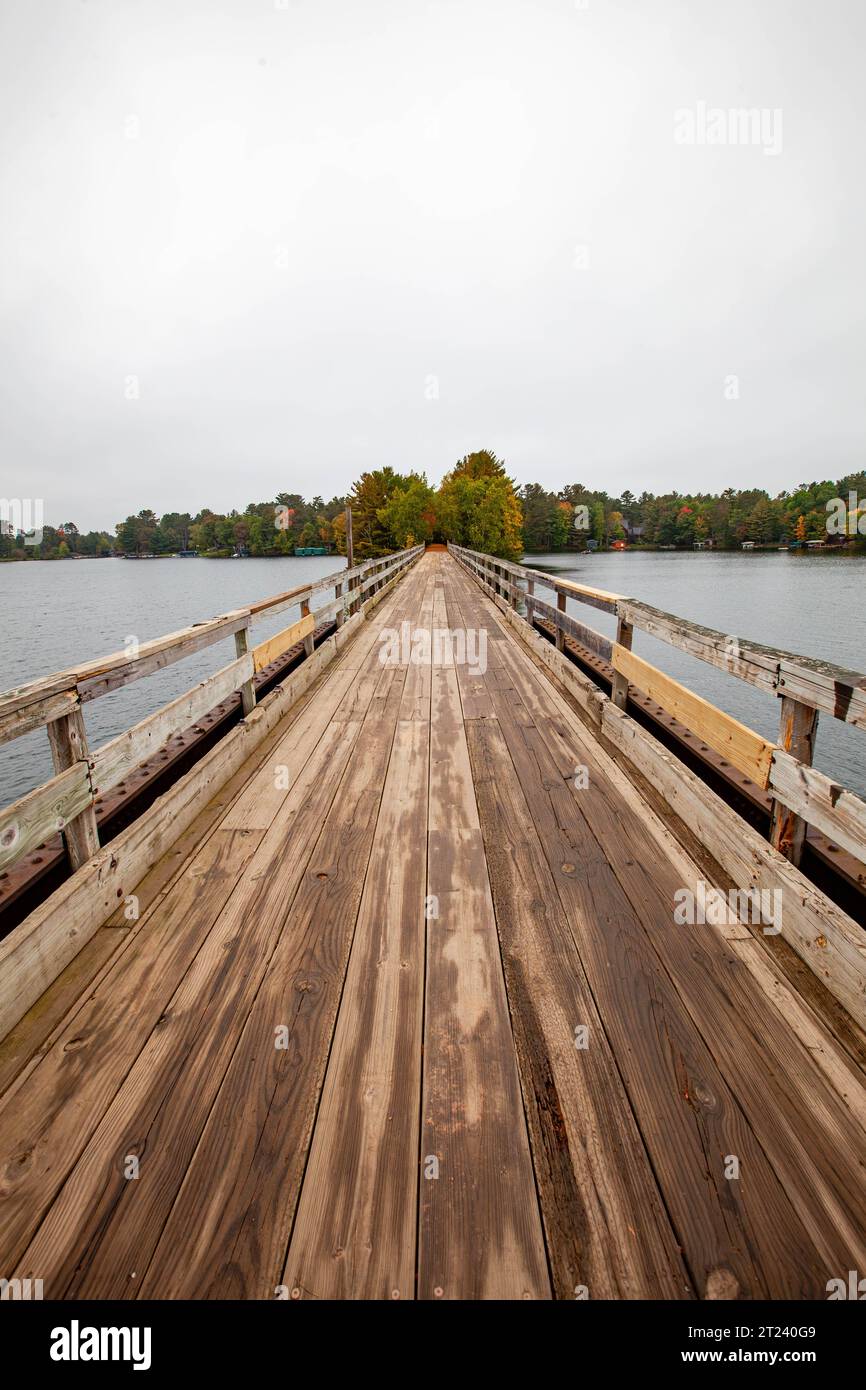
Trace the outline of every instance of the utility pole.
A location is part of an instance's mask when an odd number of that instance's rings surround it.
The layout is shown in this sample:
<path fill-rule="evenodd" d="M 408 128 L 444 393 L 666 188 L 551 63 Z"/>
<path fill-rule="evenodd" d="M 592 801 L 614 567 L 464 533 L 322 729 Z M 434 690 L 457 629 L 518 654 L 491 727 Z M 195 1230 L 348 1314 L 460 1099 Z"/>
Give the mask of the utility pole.
<path fill-rule="evenodd" d="M 353 541 L 352 522 L 352 511 L 351 506 L 347 506 L 345 510 L 345 519 L 346 523 L 345 528 L 347 552 L 347 566 L 350 570 L 354 565 Z"/>
<path fill-rule="evenodd" d="M 347 567 L 350 571 L 354 566 L 353 532 L 352 529 L 352 507 L 347 505 L 345 511 L 345 527 L 347 558 Z M 351 578 L 348 581 L 347 592 L 352 590 L 355 586 L 355 580 Z M 353 611 L 353 603 L 350 601 L 348 610 L 350 615 Z"/>

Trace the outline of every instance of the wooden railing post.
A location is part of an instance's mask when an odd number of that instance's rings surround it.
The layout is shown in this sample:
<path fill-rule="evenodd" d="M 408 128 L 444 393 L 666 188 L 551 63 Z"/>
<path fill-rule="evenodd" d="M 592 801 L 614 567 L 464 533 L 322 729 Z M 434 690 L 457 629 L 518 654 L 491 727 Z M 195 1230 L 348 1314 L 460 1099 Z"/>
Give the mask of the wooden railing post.
<path fill-rule="evenodd" d="M 622 710 L 626 710 L 627 704 L 629 683 L 627 677 L 615 669 L 612 683 L 611 696 L 615 705 Z M 631 650 L 633 637 L 633 626 L 620 617 L 617 624 L 616 642 L 627 650 Z"/>
<path fill-rule="evenodd" d="M 46 725 L 55 773 L 59 774 L 78 762 L 90 763 L 90 756 L 83 716 L 79 705 L 67 714 Z M 94 806 L 90 804 L 64 826 L 63 835 L 71 867 L 76 870 L 100 849 Z"/>
<path fill-rule="evenodd" d="M 784 695 L 781 701 L 780 723 L 778 745 L 807 766 L 812 765 L 818 718 L 818 710 Z M 772 802 L 770 836 L 772 845 L 796 866 L 800 864 L 806 831 L 806 822 L 775 798 Z"/>
<path fill-rule="evenodd" d="M 335 623 L 337 630 L 341 627 L 344 621 L 345 615 L 344 609 L 341 605 L 337 610 L 335 617 Z M 335 600 L 342 598 L 343 588 L 342 583 L 335 584 Z"/>
<path fill-rule="evenodd" d="M 555 636 L 557 650 L 564 651 L 564 631 L 562 626 L 557 621 Z M 560 612 L 566 613 L 566 595 L 562 592 L 557 592 L 557 607 Z"/>
<path fill-rule="evenodd" d="M 312 656 L 314 651 L 314 633 L 312 632 L 303 638 L 304 651 L 307 657 Z M 301 601 L 300 605 L 302 618 L 310 615 L 310 603 L 309 598 Z"/>
<path fill-rule="evenodd" d="M 251 676 L 240 688 L 243 717 L 249 716 L 256 704 L 256 695 L 254 682 Z M 240 628 L 235 634 L 236 656 L 241 657 L 249 651 L 249 642 L 250 628 L 249 623 L 244 627 Z"/>

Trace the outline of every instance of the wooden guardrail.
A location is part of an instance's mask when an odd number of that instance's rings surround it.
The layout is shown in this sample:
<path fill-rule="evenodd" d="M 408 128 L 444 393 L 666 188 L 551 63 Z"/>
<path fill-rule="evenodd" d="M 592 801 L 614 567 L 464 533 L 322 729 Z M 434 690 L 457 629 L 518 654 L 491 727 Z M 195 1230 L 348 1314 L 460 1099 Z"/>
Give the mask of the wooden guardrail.
<path fill-rule="evenodd" d="M 561 651 L 568 635 L 611 664 L 614 670 L 612 700 L 621 709 L 625 709 L 630 683 L 653 699 L 772 796 L 770 842 L 796 865 L 800 862 L 807 824 L 811 824 L 859 860 L 866 863 L 866 803 L 812 766 L 815 735 L 819 714 L 826 714 L 866 731 L 866 676 L 817 659 L 805 657 L 725 634 L 673 615 L 629 597 L 575 583 L 517 564 L 452 545 L 448 549 L 494 599 L 504 600 L 515 611 L 524 603 L 528 622 L 540 615 L 554 627 L 556 646 Z M 774 696 L 781 700 L 779 736 L 775 745 L 630 651 L 635 627 Z M 613 641 L 565 611 L 569 599 L 610 613 L 617 618 L 617 636 Z M 556 606 L 535 594 L 537 584 L 555 592 Z"/>
<path fill-rule="evenodd" d="M 133 652 L 125 650 L 34 681 L 0 694 L 0 744 L 45 725 L 56 775 L 0 811 L 0 871 L 62 830 L 71 868 L 78 869 L 100 849 L 94 807 L 96 797 L 118 783 L 168 741 L 234 692 L 240 690 L 244 718 L 256 705 L 253 675 L 301 640 L 311 656 L 315 625 L 331 618 L 338 627 L 420 555 L 424 547 L 416 547 L 357 565 L 217 617 L 142 644 Z M 235 660 L 125 732 L 94 750 L 89 749 L 82 707 L 90 701 L 162 669 L 232 635 L 235 639 Z M 257 646 L 250 646 L 250 631 L 254 624 L 286 609 L 300 606 L 302 618 Z M 309 607 L 314 594 L 333 589 L 335 598 L 314 611 Z"/>

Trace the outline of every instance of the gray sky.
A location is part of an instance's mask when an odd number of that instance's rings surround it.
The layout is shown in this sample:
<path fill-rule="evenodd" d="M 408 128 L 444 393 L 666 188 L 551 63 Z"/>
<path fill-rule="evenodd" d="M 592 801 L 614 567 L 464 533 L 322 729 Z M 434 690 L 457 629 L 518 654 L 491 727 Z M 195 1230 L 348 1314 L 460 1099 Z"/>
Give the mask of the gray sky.
<path fill-rule="evenodd" d="M 5 0 L 0 16 L 0 446 L 2 495 L 44 497 L 46 521 L 109 527 L 132 509 L 224 510 L 286 490 L 333 496 L 367 467 L 423 468 L 434 483 L 463 452 L 492 446 L 520 480 L 660 491 L 762 485 L 774 491 L 805 478 L 841 475 L 864 465 L 864 378 L 866 9 L 861 0 L 587 0 L 68 0 Z M 766 111 L 764 132 L 740 144 L 732 107 Z"/>

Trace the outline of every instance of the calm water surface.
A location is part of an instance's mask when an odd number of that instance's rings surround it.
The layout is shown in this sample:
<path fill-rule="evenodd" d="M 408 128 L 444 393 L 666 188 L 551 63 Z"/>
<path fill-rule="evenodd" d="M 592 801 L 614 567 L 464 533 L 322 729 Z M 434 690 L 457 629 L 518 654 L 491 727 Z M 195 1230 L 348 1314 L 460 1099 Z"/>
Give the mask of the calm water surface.
<path fill-rule="evenodd" d="M 524 563 L 575 581 L 625 595 L 731 635 L 801 654 L 823 658 L 852 670 L 866 672 L 866 556 L 802 555 L 791 553 L 633 552 L 586 555 L 527 555 Z M 748 684 L 635 629 L 633 647 L 637 653 L 774 742 L 778 733 L 779 701 Z M 821 770 L 866 797 L 866 734 L 827 715 L 820 715 L 814 761 Z M 575 618 L 613 638 L 617 620 L 602 611 L 568 600 L 568 610 Z"/>
<path fill-rule="evenodd" d="M 120 559 L 0 564 L 4 640 L 0 648 L 0 690 L 119 649 L 134 635 L 142 642 L 344 568 L 342 556 L 229 560 L 179 559 L 133 562 Z M 591 555 L 527 555 L 526 563 L 581 582 L 629 595 L 729 634 L 827 659 L 854 670 L 866 670 L 866 557 L 646 552 Z M 153 675 L 84 706 L 90 746 L 97 747 L 233 659 L 235 642 L 231 638 Z M 637 631 L 633 646 L 638 653 L 770 739 L 778 733 L 778 701 L 739 680 Z M 866 738 L 863 733 L 822 715 L 816 747 L 816 765 L 841 782 L 866 796 Z M 52 767 L 43 729 L 0 747 L 0 805 L 11 801 L 51 776 Z M 569 609 L 578 619 L 613 637 L 616 621 L 603 612 L 569 601 Z M 294 621 L 300 610 L 289 610 L 257 625 L 253 633 L 259 642 Z M 333 596 L 326 590 L 314 600 L 320 606 Z"/>

